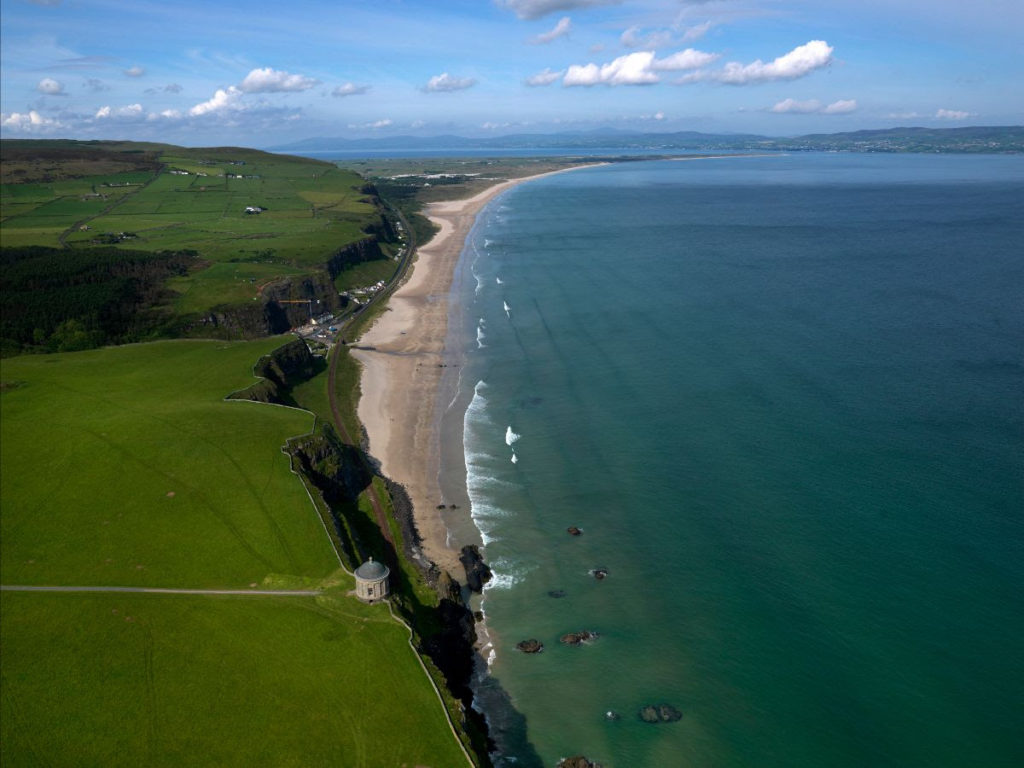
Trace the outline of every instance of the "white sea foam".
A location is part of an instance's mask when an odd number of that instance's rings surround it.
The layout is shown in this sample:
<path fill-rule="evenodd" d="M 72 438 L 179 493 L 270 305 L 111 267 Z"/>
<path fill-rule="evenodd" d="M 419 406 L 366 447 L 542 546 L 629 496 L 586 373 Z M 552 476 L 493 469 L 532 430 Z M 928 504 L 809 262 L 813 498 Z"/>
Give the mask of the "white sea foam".
<path fill-rule="evenodd" d="M 478 347 L 476 348 L 480 349 L 485 347 L 484 340 L 486 336 L 483 331 L 482 324 L 477 327 L 476 339 Z"/>
<path fill-rule="evenodd" d="M 507 302 L 503 302 L 503 308 L 508 318 L 510 319 L 510 307 Z"/>
<path fill-rule="evenodd" d="M 484 241 L 484 247 L 486 248 L 492 245 L 493 241 L 489 239 L 485 238 Z"/>
<path fill-rule="evenodd" d="M 516 442 L 521 438 L 521 435 L 514 432 L 511 426 L 508 426 L 506 431 L 505 438 L 506 445 L 512 446 Z"/>
<path fill-rule="evenodd" d="M 515 453 L 514 450 L 510 460 L 512 464 L 517 464 L 518 462 L 518 457 Z"/>
<path fill-rule="evenodd" d="M 499 286 L 500 285 L 504 284 L 504 282 L 500 277 L 496 277 L 496 282 Z"/>

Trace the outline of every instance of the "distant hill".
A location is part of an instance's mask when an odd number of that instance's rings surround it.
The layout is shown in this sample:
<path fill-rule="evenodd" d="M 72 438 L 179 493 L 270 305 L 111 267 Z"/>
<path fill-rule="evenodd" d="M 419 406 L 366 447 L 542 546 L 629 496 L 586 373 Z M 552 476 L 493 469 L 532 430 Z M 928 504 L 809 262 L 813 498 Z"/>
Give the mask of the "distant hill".
<path fill-rule="evenodd" d="M 812 134 L 794 137 L 770 137 L 753 134 L 712 134 L 689 131 L 666 133 L 648 133 L 603 129 L 586 132 L 570 132 L 550 134 L 513 134 L 496 137 L 473 138 L 450 135 L 427 137 L 408 136 L 356 139 L 317 137 L 271 148 L 275 151 L 302 153 L 338 151 L 436 150 L 563 149 L 567 151 L 605 149 L 618 151 L 643 149 L 666 150 L 754 150 L 981 153 L 1024 153 L 1024 126 L 977 126 L 952 128 L 903 127 L 828 134 Z"/>

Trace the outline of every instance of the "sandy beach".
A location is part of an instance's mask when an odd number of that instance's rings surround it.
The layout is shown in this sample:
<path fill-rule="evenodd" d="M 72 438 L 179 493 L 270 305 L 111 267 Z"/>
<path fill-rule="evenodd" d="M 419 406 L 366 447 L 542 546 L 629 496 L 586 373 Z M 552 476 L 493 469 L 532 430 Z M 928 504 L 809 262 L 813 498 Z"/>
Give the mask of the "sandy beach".
<path fill-rule="evenodd" d="M 583 166 L 501 182 L 469 199 L 431 203 L 424 212 L 441 231 L 427 244 L 419 248 L 411 275 L 388 301 L 388 308 L 360 340 L 360 346 L 373 346 L 374 350 L 352 350 L 362 367 L 361 384 L 362 394 L 357 413 L 369 436 L 370 453 L 380 461 L 383 473 L 405 486 L 413 502 L 416 523 L 422 539 L 424 555 L 459 579 L 463 576 L 457 548 L 447 546 L 448 531 L 437 505 L 443 502 L 438 480 L 441 452 L 437 395 L 444 370 L 444 345 L 448 328 L 448 297 L 454 273 L 466 239 L 480 210 L 496 195 L 519 183 Z"/>

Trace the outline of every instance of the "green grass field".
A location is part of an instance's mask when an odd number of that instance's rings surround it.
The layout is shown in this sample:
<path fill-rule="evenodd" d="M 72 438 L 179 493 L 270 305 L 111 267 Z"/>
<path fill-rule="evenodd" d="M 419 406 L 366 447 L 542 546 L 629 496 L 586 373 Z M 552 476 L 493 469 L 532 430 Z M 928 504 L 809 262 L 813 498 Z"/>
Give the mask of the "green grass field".
<path fill-rule="evenodd" d="M 252 383 L 251 368 L 257 357 L 282 343 L 278 338 L 245 343 L 171 341 L 49 356 L 26 356 L 3 361 L 3 379 L 25 382 L 1 396 L 3 514 L 0 518 L 0 572 L 4 583 L 49 584 L 111 584 L 157 586 L 238 586 L 260 581 L 271 572 L 322 578 L 337 566 L 308 499 L 279 449 L 287 437 L 309 431 L 313 417 L 301 411 L 222 399 L 227 393 Z"/>
<path fill-rule="evenodd" d="M 3 765 L 100 766 L 343 766 L 347 768 L 393 766 L 448 768 L 466 763 L 400 625 L 391 620 L 384 606 L 365 606 L 350 598 L 245 598 L 160 595 L 57 594 L 4 593 L 1 641 L 4 651 L 0 722 L 4 736 L 0 749 Z"/>
<path fill-rule="evenodd" d="M 454 766 L 466 764 L 439 702 L 407 641 L 407 631 L 391 619 L 385 606 L 365 606 L 346 594 L 353 582 L 339 567 L 314 508 L 280 449 L 287 437 L 308 432 L 314 421 L 308 412 L 244 401 L 223 401 L 223 395 L 252 383 L 252 363 L 283 340 L 266 339 L 254 342 L 175 341 L 4 360 L 0 401 L 0 577 L 4 584 L 153 586 L 172 588 L 326 587 L 321 597 L 226 597 L 108 593 L 1 593 L 0 625 L 2 689 L 0 759 L 4 765 L 207 766 Z M 323 408 L 323 378 L 307 394 Z"/>

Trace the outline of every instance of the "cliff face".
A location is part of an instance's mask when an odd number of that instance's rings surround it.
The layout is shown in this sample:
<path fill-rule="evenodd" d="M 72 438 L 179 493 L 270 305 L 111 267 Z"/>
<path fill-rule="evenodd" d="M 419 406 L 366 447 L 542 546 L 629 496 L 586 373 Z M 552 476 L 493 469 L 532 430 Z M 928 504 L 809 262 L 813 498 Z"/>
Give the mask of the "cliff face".
<path fill-rule="evenodd" d="M 388 258 L 381 250 L 376 237 L 371 236 L 339 249 L 328 258 L 322 267 L 303 277 L 287 278 L 267 284 L 262 290 L 263 303 L 219 305 L 193 324 L 189 330 L 193 335 L 211 336 L 227 338 L 253 338 L 284 333 L 293 328 L 304 325 L 313 317 L 326 313 L 335 313 L 347 306 L 347 299 L 340 297 L 332 282 L 344 269 L 363 262 Z M 381 217 L 383 231 L 391 232 L 390 226 L 385 217 Z"/>
<path fill-rule="evenodd" d="M 290 393 L 292 387 L 314 375 L 316 362 L 305 343 L 299 339 L 295 339 L 259 359 L 254 367 L 254 374 L 264 379 L 245 389 L 229 394 L 227 399 L 245 399 L 268 403 L 295 405 Z"/>
<path fill-rule="evenodd" d="M 327 261 L 325 267 L 332 281 L 340 272 L 349 267 L 363 262 L 387 258 L 380 249 L 377 237 L 372 236 L 351 244 L 335 252 Z M 394 235 L 386 218 L 380 217 L 390 236 L 379 238 L 383 240 L 393 239 Z M 374 230 L 379 225 L 373 224 L 365 231 Z"/>

